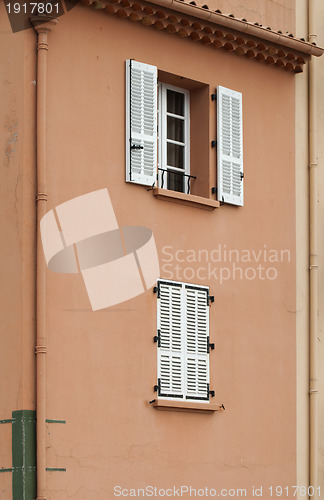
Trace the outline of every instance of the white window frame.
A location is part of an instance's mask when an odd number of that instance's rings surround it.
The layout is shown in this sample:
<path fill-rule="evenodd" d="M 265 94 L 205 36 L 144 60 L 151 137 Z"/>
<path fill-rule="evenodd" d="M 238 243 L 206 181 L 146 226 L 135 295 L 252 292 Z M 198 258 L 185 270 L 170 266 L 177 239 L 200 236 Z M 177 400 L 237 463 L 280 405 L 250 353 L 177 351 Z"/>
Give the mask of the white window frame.
<path fill-rule="evenodd" d="M 160 82 L 158 82 L 158 169 L 161 168 L 170 171 L 183 173 L 190 176 L 190 92 L 186 89 Z M 182 118 L 181 116 L 172 114 L 167 111 L 167 90 L 172 90 L 184 95 L 184 141 L 183 143 L 167 139 L 167 116 L 173 116 L 177 118 Z M 167 142 L 184 145 L 184 169 L 167 165 Z M 162 187 L 162 183 L 164 189 L 168 189 L 167 184 L 167 177 L 168 173 L 158 170 L 158 187 Z M 183 176 L 183 192 L 186 194 L 187 178 Z M 162 174 L 164 174 L 164 182 L 162 182 Z"/>
<path fill-rule="evenodd" d="M 209 343 L 209 287 L 200 285 L 194 285 L 190 283 L 180 282 L 162 279 L 159 279 L 157 283 L 158 298 L 157 315 L 157 324 L 158 336 L 155 338 L 158 340 L 157 359 L 157 378 L 158 382 L 157 391 L 157 397 L 161 400 L 184 401 L 193 402 L 210 403 L 209 394 L 213 391 L 210 391 Z M 181 345 L 181 350 L 175 351 L 171 347 L 168 349 L 163 349 L 161 334 L 161 307 L 159 299 L 160 285 L 170 285 L 181 289 Z M 206 352 L 202 354 L 197 352 L 194 354 L 188 352 L 187 344 L 189 339 L 187 319 L 185 314 L 186 312 L 186 291 L 188 288 L 203 291 L 206 295 L 206 310 L 208 311 L 206 315 Z M 181 381 L 182 397 L 178 397 L 174 394 L 170 394 L 166 395 L 160 392 L 159 382 L 161 378 L 162 367 L 161 358 L 164 354 L 174 356 L 181 358 Z M 187 360 L 193 357 L 197 359 L 202 359 L 206 364 L 206 397 L 188 396 L 187 385 Z M 197 347 L 200 340 L 197 332 L 195 340 Z M 173 332 L 172 333 L 172 340 L 170 340 L 170 346 L 174 343 Z"/>

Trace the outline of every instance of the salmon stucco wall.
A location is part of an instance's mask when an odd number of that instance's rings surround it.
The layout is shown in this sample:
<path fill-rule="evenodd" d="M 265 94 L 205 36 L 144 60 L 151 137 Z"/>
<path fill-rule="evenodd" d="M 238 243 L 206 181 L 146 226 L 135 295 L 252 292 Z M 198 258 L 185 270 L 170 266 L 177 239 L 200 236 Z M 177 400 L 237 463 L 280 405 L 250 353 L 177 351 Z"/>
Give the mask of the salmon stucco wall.
<path fill-rule="evenodd" d="M 50 432 L 48 453 L 49 465 L 66 466 L 67 472 L 59 476 L 48 476 L 49 486 L 57 498 L 103 498 L 117 485 L 137 488 L 152 484 L 162 488 L 172 484 L 190 484 L 195 487 L 247 488 L 251 493 L 253 485 L 293 484 L 296 478 L 295 409 L 295 242 L 294 131 L 292 126 L 294 114 L 294 77 L 287 73 L 128 23 L 80 7 L 64 17 L 52 34 L 48 73 L 49 85 L 48 118 L 48 183 L 49 209 L 72 198 L 107 186 L 119 225 L 145 225 L 153 231 L 158 247 L 162 277 L 208 285 L 216 301 L 210 308 L 211 337 L 217 347 L 211 355 L 211 384 L 216 389 L 216 401 L 224 404 L 226 411 L 212 416 L 155 411 L 148 402 L 156 396 L 152 388 L 156 382 L 156 347 L 152 340 L 156 330 L 156 296 L 150 291 L 132 300 L 95 313 L 90 310 L 87 294 L 80 275 L 48 274 L 48 413 L 66 419 L 67 425 Z M 211 212 L 158 200 L 143 187 L 126 184 L 124 180 L 125 145 L 125 60 L 130 58 L 156 65 L 160 70 L 201 82 L 213 89 L 219 84 L 242 92 L 244 111 L 245 203 L 242 209 L 226 206 Z M 269 273 L 270 279 L 242 279 L 239 273 L 220 283 L 220 267 L 231 267 L 224 254 L 225 249 L 255 252 Z M 204 250 L 208 254 L 221 248 L 221 263 L 190 261 L 190 251 Z M 210 139 L 215 133 L 215 104 L 210 102 Z M 270 257 L 270 250 L 278 250 L 278 261 L 271 262 Z M 210 167 L 216 164 L 215 152 L 210 150 Z M 238 261 L 244 272 L 252 265 Z M 209 277 L 198 268 L 209 269 L 213 269 Z"/>
<path fill-rule="evenodd" d="M 33 33 L 12 34 L 3 3 L 0 8 L 0 63 L 1 69 L 0 102 L 1 129 L 0 138 L 0 207 L 1 229 L 0 261 L 1 287 L 0 292 L 1 320 L 0 375 L 1 384 L 0 399 L 0 420 L 11 419 L 13 410 L 26 408 L 35 409 L 35 278 L 35 110 L 36 80 L 35 63 L 35 37 Z M 0 467 L 7 469 L 12 466 L 11 437 L 11 423 L 6 423 L 0 426 Z M 11 498 L 11 473 L 2 473 L 0 479 L 0 498 Z"/>
<path fill-rule="evenodd" d="M 309 477 L 309 245 L 309 160 L 308 137 L 308 72 L 304 73 L 300 79 L 296 79 L 296 183 L 297 231 L 297 362 L 297 477 L 298 484 L 307 484 Z M 323 241 L 324 235 L 322 226 L 323 200 L 322 194 L 324 181 L 323 170 L 324 153 L 322 140 L 324 125 L 324 105 L 322 87 L 324 68 L 324 61 L 322 57 L 316 60 L 317 116 L 317 150 L 318 172 L 318 253 L 318 340 L 317 344 L 318 382 L 318 429 L 317 470 L 318 486 L 321 496 L 324 490 L 324 443 L 323 420 L 324 410 L 323 385 L 324 375 L 323 368 L 324 364 L 323 339 L 323 260 Z M 308 30 L 308 1 L 296 2 L 297 36 L 305 36 Z M 324 7 L 322 2 L 317 1 L 313 3 L 316 14 L 316 23 L 315 32 L 317 36 L 317 44 L 323 47 L 324 39 Z"/>
<path fill-rule="evenodd" d="M 105 309 L 92 312 L 81 274 L 47 273 L 47 418 L 64 420 L 67 424 L 47 424 L 47 468 L 66 468 L 66 471 L 46 473 L 49 500 L 103 500 L 114 498 L 114 487 L 141 488 L 151 485 L 161 488 L 185 485 L 198 489 L 246 489 L 248 498 L 253 497 L 253 488 L 263 488 L 263 498 L 270 498 L 271 486 L 296 484 L 296 393 L 295 172 L 294 102 L 295 76 L 282 70 L 185 40 L 77 5 L 72 11 L 62 17 L 49 36 L 47 106 L 47 178 L 48 210 L 81 195 L 107 187 L 119 226 L 145 226 L 154 233 L 160 264 L 160 277 L 209 286 L 215 301 L 210 307 L 210 337 L 216 348 L 210 355 L 212 388 L 216 392 L 215 401 L 227 409 L 210 415 L 196 413 L 164 412 L 154 409 L 148 402 L 156 397 L 153 387 L 156 383 L 156 296 L 151 289 L 133 299 Z M 144 187 L 125 183 L 125 60 L 132 59 L 157 66 L 160 72 L 171 73 L 208 87 L 210 95 L 218 84 L 243 93 L 245 193 L 244 208 L 225 205 L 211 211 L 160 200 Z M 8 192 L 18 175 L 19 165 L 23 168 L 23 198 L 17 201 L 21 214 L 30 226 L 26 233 L 30 275 L 24 280 L 32 303 L 34 290 L 32 241 L 35 233 L 32 199 L 34 147 L 34 94 L 29 94 L 17 111 L 18 121 L 22 119 L 27 160 L 16 161 L 7 180 Z M 24 73 L 15 76 L 27 93 L 29 78 L 35 67 L 35 35 L 31 30 L 25 32 L 20 54 L 24 62 Z M 12 214 L 15 204 L 12 196 L 9 219 L 4 223 L 14 239 L 11 245 L 16 253 L 11 262 L 24 262 Z M 204 128 L 208 144 L 216 137 L 216 106 L 207 94 L 203 114 L 209 108 L 209 125 Z M 216 150 L 212 147 L 203 158 L 211 172 L 204 192 L 209 194 L 216 181 Z M 13 348 L 7 347 L 8 373 L 10 362 L 22 370 Z M 21 272 L 17 266 L 9 275 L 16 276 L 15 295 L 19 296 Z M 9 323 L 14 316 L 10 304 L 4 316 Z M 18 382 L 11 382 L 11 394 L 19 394 Z M 21 65 L 12 57 L 13 71 L 21 71 Z M 30 345 L 35 338 L 30 330 L 24 337 Z M 21 338 L 16 329 L 8 343 Z M 8 408 L 16 409 L 16 402 L 10 401 Z M 196 154 L 196 168 L 199 173 L 199 160 Z"/>

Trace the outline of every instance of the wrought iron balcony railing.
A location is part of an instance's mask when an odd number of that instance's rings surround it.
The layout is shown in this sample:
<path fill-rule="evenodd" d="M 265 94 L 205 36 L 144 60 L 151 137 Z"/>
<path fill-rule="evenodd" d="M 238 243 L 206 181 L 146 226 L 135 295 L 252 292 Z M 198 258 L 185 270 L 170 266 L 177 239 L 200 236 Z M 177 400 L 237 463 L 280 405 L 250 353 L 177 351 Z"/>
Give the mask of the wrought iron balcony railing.
<path fill-rule="evenodd" d="M 177 175 L 182 177 L 183 181 L 182 185 L 182 189 L 174 189 L 174 190 L 186 193 L 186 194 L 190 194 L 190 180 L 192 179 L 196 179 L 196 176 L 194 176 L 181 172 L 170 169 L 168 169 L 158 168 L 158 171 L 162 172 L 161 176 L 160 187 L 164 188 L 165 181 L 164 176 L 165 172 L 167 172 L 167 174 Z M 166 189 L 172 189 L 172 188 L 168 186 L 168 178 L 166 184 L 167 185 Z"/>

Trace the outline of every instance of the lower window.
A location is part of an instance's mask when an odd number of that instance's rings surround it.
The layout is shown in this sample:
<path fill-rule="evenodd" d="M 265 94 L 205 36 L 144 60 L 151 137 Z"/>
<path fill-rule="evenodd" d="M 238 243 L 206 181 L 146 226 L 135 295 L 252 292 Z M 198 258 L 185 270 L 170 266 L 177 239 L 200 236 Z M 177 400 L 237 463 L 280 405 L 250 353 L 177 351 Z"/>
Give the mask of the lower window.
<path fill-rule="evenodd" d="M 159 398 L 163 399 L 203 401 L 208 402 L 211 393 L 209 383 L 209 291 L 208 287 L 163 280 L 159 280 L 157 288 L 158 297 L 157 318 L 157 335 L 155 339 L 158 344 L 157 368 L 158 380 L 156 388 Z"/>

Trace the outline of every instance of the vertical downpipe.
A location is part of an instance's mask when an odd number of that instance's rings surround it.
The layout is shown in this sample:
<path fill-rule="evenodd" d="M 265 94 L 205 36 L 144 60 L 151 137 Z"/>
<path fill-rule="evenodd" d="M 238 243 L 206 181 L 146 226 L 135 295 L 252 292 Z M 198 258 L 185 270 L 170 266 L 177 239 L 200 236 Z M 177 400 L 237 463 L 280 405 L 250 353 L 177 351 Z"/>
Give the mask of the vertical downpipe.
<path fill-rule="evenodd" d="M 317 368 L 318 302 L 318 239 L 317 237 L 318 227 L 317 190 L 318 192 L 317 175 L 318 166 L 317 153 L 317 113 L 316 78 L 316 61 L 313 56 L 309 63 L 309 172 L 309 206 L 310 228 L 309 240 L 310 266 L 310 308 L 309 357 L 309 395 L 310 399 L 309 408 L 309 485 L 314 488 L 314 495 L 308 494 L 312 500 L 317 500 L 318 496 L 317 488 L 318 484 L 317 477 L 317 452 L 318 430 L 318 372 Z M 308 0 L 309 30 L 309 43 L 316 42 L 317 38 L 315 29 L 316 25 L 316 19 L 315 0 Z"/>
<path fill-rule="evenodd" d="M 37 191 L 36 195 L 37 209 L 37 238 L 36 287 L 36 410 L 37 421 L 36 425 L 37 453 L 37 500 L 46 500 L 46 266 L 42 250 L 42 245 L 40 231 L 40 221 L 46 212 L 46 203 L 47 199 L 46 188 L 46 87 L 47 64 L 48 34 L 59 20 L 45 16 L 39 16 L 29 19 L 37 33 L 37 97 L 36 104 L 37 108 L 36 143 L 37 152 L 36 179 Z"/>

